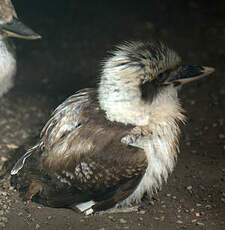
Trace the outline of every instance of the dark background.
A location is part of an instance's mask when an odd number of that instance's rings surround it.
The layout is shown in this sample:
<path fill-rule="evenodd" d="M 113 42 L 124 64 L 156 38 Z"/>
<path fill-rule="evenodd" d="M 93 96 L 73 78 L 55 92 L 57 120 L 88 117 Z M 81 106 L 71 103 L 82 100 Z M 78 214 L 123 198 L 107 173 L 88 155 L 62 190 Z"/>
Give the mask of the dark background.
<path fill-rule="evenodd" d="M 142 202 L 142 213 L 124 214 L 113 214 L 99 215 L 86 218 L 70 210 L 46 208 L 34 203 L 24 204 L 9 183 L 10 178 L 8 174 L 0 178 L 0 226 L 10 230 L 19 229 L 95 229 L 99 230 L 126 229 L 152 229 L 157 230 L 192 229 L 223 230 L 225 225 L 225 162 L 224 157 L 225 147 L 224 110 L 225 80 L 224 75 L 225 67 L 224 63 L 225 51 L 225 1 L 187 1 L 174 0 L 124 1 L 101 1 L 49 0 L 19 0 L 13 2 L 20 19 L 34 30 L 42 35 L 42 40 L 30 41 L 14 39 L 17 48 L 18 70 L 14 88 L 1 99 L 0 108 L 0 171 L 4 171 L 4 161 L 9 165 L 33 143 L 37 142 L 39 133 L 54 108 L 67 97 L 83 87 L 94 87 L 101 72 L 101 62 L 107 56 L 107 52 L 115 45 L 125 40 L 148 40 L 153 38 L 165 41 L 180 54 L 186 64 L 206 65 L 215 67 L 216 71 L 212 76 L 195 83 L 185 86 L 180 95 L 189 119 L 188 126 L 184 129 L 181 144 L 181 151 L 175 171 L 169 178 L 168 183 L 163 185 L 162 191 L 155 195 L 153 200 L 146 197 Z"/>

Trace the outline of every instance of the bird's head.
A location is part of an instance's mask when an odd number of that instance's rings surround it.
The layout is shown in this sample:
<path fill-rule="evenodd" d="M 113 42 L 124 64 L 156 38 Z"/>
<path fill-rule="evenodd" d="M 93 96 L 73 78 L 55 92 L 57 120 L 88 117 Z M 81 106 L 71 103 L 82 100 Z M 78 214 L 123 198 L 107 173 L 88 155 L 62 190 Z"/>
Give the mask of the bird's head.
<path fill-rule="evenodd" d="M 15 10 L 13 4 L 12 6 L 11 0 L 0 0 L 0 37 L 1 39 L 5 37 L 15 37 L 25 39 L 37 39 L 41 38 L 41 36 L 19 21 Z"/>
<path fill-rule="evenodd" d="M 99 100 L 101 108 L 106 111 L 107 117 L 112 121 L 117 121 L 140 125 L 146 124 L 149 120 L 147 114 L 151 114 L 151 118 L 156 118 L 161 121 L 178 116 L 177 114 L 182 110 L 177 97 L 177 91 L 183 84 L 200 79 L 212 73 L 214 69 L 210 67 L 183 65 L 181 63 L 181 59 L 176 52 L 169 48 L 161 42 L 150 41 L 145 43 L 141 42 L 127 42 L 119 45 L 109 58 L 104 62 L 103 71 L 100 82 L 99 89 Z"/>
<path fill-rule="evenodd" d="M 127 42 L 121 45 L 117 46 L 116 50 L 112 52 L 112 56 L 104 63 L 104 72 L 111 72 L 115 73 L 116 77 L 122 81 L 130 83 L 129 80 L 134 84 L 143 85 L 147 82 L 151 82 L 157 86 L 167 86 L 172 85 L 176 87 L 180 86 L 186 83 L 194 81 L 209 75 L 214 71 L 214 68 L 201 66 L 187 65 L 181 65 L 181 59 L 176 52 L 169 48 L 161 42 L 156 41 L 146 42 L 147 43 L 139 42 Z"/>

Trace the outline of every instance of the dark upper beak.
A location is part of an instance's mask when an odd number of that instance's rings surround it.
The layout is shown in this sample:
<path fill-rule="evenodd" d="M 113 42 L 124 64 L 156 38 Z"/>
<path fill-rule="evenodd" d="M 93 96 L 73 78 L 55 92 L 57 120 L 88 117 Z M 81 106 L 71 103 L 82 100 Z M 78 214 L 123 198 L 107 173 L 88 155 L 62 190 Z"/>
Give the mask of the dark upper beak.
<path fill-rule="evenodd" d="M 169 77 L 168 78 L 165 83 L 170 84 L 168 83 L 173 83 L 176 85 L 182 85 L 193 81 L 198 80 L 209 75 L 215 71 L 215 69 L 211 67 L 200 66 L 182 65 L 175 71 L 171 72 Z"/>
<path fill-rule="evenodd" d="M 16 37 L 26 39 L 40 39 L 41 37 L 40 35 L 36 33 L 31 29 L 18 20 L 17 18 L 13 17 L 13 18 L 9 23 L 2 25 L 2 31 L 8 36 L 12 37 Z"/>

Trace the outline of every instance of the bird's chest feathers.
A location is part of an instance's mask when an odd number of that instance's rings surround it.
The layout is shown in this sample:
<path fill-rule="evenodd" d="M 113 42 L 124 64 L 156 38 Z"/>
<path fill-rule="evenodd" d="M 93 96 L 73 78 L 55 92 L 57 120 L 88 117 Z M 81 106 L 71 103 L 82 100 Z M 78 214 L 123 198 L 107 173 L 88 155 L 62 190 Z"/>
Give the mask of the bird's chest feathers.
<path fill-rule="evenodd" d="M 148 163 L 148 166 L 144 175 L 140 183 L 134 192 L 134 193 L 129 196 L 126 200 L 121 203 L 122 206 L 135 202 L 140 202 L 145 192 L 146 192 L 150 195 L 161 187 L 162 183 L 166 181 L 168 177 L 169 173 L 173 171 L 176 161 L 177 154 L 179 150 L 178 144 L 178 140 L 179 130 L 176 126 L 174 130 L 170 127 L 165 126 L 163 130 L 160 128 L 153 133 L 145 147 L 145 151 Z"/>
<path fill-rule="evenodd" d="M 10 51 L 12 51 L 8 44 L 3 41 L 0 41 L 0 75 L 0 80 L 6 77 L 10 77 L 15 73 L 16 69 L 16 61 L 13 52 Z"/>

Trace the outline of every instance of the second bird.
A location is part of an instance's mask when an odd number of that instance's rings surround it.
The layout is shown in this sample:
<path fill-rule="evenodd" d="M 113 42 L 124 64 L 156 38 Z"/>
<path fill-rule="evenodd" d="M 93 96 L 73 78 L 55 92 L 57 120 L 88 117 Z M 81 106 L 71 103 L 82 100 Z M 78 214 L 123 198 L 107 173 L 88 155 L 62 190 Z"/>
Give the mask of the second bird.
<path fill-rule="evenodd" d="M 13 45 L 11 41 L 9 41 L 8 37 L 15 37 L 25 39 L 38 39 L 42 37 L 19 21 L 17 15 L 13 6 L 10 0 L 0 0 L 0 98 L 4 94 L 9 91 L 9 89 L 13 87 L 14 83 L 14 77 L 16 73 L 16 61 L 15 50 Z"/>

